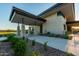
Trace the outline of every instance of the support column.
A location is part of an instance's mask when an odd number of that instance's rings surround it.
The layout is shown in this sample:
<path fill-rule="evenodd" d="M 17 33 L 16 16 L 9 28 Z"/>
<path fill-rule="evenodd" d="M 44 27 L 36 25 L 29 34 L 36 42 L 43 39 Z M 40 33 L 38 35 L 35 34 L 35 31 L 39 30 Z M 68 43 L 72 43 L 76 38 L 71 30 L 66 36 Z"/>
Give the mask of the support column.
<path fill-rule="evenodd" d="M 25 25 L 23 23 L 21 26 L 21 37 L 25 37 L 26 35 L 25 29 Z"/>
<path fill-rule="evenodd" d="M 28 32 L 28 36 L 29 34 L 30 36 L 31 26 L 29 26 Z"/>
<path fill-rule="evenodd" d="M 24 18 L 22 18 L 21 30 L 21 37 L 24 39 L 26 36 L 26 34 L 24 22 Z"/>
<path fill-rule="evenodd" d="M 40 34 L 44 33 L 43 32 L 43 25 L 41 23 L 40 28 Z"/>
<path fill-rule="evenodd" d="M 20 36 L 20 27 L 18 22 L 17 31 L 17 36 Z"/>

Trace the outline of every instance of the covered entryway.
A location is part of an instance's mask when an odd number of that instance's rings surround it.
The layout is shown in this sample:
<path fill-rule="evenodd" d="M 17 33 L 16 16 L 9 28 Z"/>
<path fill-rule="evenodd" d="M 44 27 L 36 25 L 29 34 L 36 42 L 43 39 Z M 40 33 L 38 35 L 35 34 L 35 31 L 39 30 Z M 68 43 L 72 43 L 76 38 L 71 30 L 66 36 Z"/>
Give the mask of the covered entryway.
<path fill-rule="evenodd" d="M 25 25 L 30 25 L 29 30 L 28 31 L 28 35 L 29 33 L 31 28 L 30 27 L 33 26 L 37 26 L 41 28 L 39 30 L 41 34 L 42 32 L 42 25 L 46 20 L 43 19 L 39 17 L 29 13 L 23 10 L 19 9 L 15 7 L 13 7 L 11 15 L 9 20 L 13 23 L 18 23 L 17 31 L 17 35 L 23 37 L 24 37 L 26 33 L 25 30 Z M 21 24 L 21 31 L 20 31 L 19 27 L 20 29 L 20 25 L 18 24 Z M 21 33 L 20 34 L 20 32 L 21 32 Z"/>
<path fill-rule="evenodd" d="M 74 33 L 74 34 L 79 32 L 79 21 L 70 21 L 72 22 L 67 22 L 67 26 L 68 32 L 73 33 Z"/>

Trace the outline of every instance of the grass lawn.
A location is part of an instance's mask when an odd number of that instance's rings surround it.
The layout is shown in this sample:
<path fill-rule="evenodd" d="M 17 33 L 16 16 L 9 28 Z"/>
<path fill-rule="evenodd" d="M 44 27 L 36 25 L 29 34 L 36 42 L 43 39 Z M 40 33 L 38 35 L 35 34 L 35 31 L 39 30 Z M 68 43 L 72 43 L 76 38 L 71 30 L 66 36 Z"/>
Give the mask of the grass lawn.
<path fill-rule="evenodd" d="M 1 35 L 13 34 L 15 32 L 0 32 L 0 36 Z"/>
<path fill-rule="evenodd" d="M 12 34 L 15 32 L 0 32 L 0 35 Z"/>

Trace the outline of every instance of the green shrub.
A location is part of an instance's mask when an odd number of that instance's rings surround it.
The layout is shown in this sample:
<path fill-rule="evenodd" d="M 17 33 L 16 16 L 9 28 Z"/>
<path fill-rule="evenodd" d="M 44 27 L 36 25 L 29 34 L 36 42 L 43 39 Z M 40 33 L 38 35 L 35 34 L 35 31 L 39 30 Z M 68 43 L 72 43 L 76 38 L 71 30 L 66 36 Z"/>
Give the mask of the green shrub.
<path fill-rule="evenodd" d="M 32 51 L 32 56 L 39 56 L 40 54 L 40 52 L 38 51 Z"/>
<path fill-rule="evenodd" d="M 11 42 L 16 39 L 15 38 L 15 37 L 11 35 L 7 36 L 7 39 L 5 40 L 2 41 L 4 42 Z"/>
<path fill-rule="evenodd" d="M 44 45 L 44 50 L 47 51 L 47 46 L 48 48 L 47 43 L 49 42 L 45 42 Z"/>
<path fill-rule="evenodd" d="M 71 53 L 70 53 L 66 52 L 66 56 L 75 56 Z"/>
<path fill-rule="evenodd" d="M 12 44 L 16 44 L 20 39 L 12 36 L 10 37 L 8 37 L 7 40 L 8 42 L 12 42 Z"/>
<path fill-rule="evenodd" d="M 49 34 L 48 35 L 52 33 L 48 32 L 45 34 Z"/>
<path fill-rule="evenodd" d="M 32 46 L 35 46 L 35 40 L 32 40 Z"/>
<path fill-rule="evenodd" d="M 5 41 L 10 42 L 12 42 L 13 43 L 12 48 L 14 51 L 14 55 L 19 56 L 24 56 L 27 50 L 26 51 L 27 46 L 25 45 L 27 45 L 25 40 L 18 38 L 17 38 L 13 36 L 8 36 L 7 40 Z"/>
<path fill-rule="evenodd" d="M 67 32 L 66 32 L 64 36 L 64 39 L 68 39 L 69 38 Z"/>
<path fill-rule="evenodd" d="M 32 56 L 32 50 L 31 50 L 28 48 L 26 48 L 26 56 Z"/>
<path fill-rule="evenodd" d="M 13 46 L 14 51 L 16 56 L 24 56 L 26 53 L 26 42 L 23 40 L 18 40 Z"/>
<path fill-rule="evenodd" d="M 68 39 L 68 36 L 66 35 L 65 34 L 64 39 Z"/>
<path fill-rule="evenodd" d="M 24 40 L 25 38 L 23 35 L 22 39 Z"/>

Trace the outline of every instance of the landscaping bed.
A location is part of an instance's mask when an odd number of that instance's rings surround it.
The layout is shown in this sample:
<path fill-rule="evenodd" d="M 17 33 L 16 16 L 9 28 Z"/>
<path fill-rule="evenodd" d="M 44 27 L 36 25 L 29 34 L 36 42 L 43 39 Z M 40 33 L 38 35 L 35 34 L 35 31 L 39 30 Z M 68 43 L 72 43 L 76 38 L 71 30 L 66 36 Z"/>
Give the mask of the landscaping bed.
<path fill-rule="evenodd" d="M 41 44 L 35 41 L 36 40 L 31 40 L 27 38 L 25 39 L 21 38 L 17 38 L 13 36 L 9 36 L 7 39 L 7 40 L 2 41 L 2 43 L 5 42 L 3 43 L 8 42 L 12 43 L 10 44 L 11 46 L 10 50 L 11 49 L 12 49 L 14 54 L 11 56 L 72 56 L 74 55 L 66 52 L 60 51 L 62 50 L 57 49 L 47 46 L 47 44 L 48 42 L 43 43 L 45 44 Z M 6 47 L 8 47 L 7 45 Z"/>
<path fill-rule="evenodd" d="M 11 48 L 12 44 L 11 42 L 0 42 L 0 56 L 11 56 L 15 53 L 13 53 L 13 49 Z"/>
<path fill-rule="evenodd" d="M 47 50 L 45 50 L 44 45 L 37 42 L 35 42 L 35 46 L 32 46 L 32 40 L 29 40 L 28 43 L 29 50 L 35 53 L 35 55 L 40 56 L 73 56 L 73 54 L 61 51 L 62 50 L 57 49 L 47 46 Z"/>
<path fill-rule="evenodd" d="M 66 39 L 70 39 L 68 35 L 68 33 L 62 34 L 63 35 L 57 34 L 53 34 L 55 33 L 46 32 L 48 33 L 40 34 L 38 35 L 44 36 L 53 37 Z"/>

